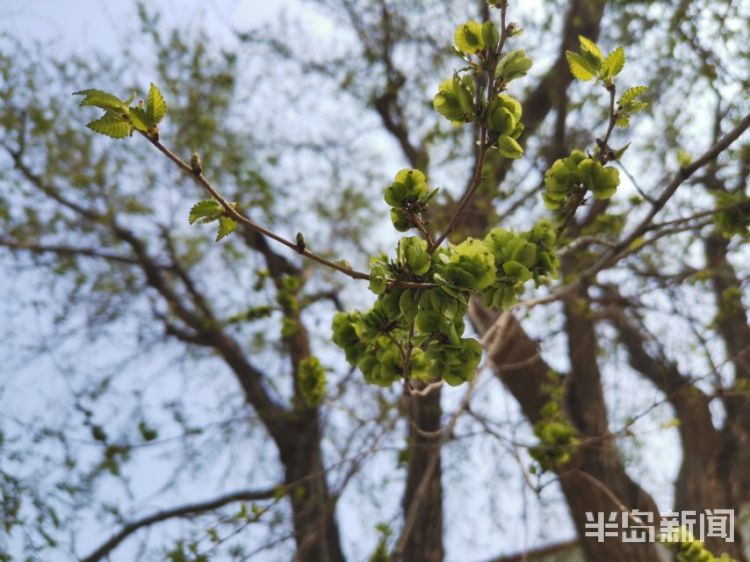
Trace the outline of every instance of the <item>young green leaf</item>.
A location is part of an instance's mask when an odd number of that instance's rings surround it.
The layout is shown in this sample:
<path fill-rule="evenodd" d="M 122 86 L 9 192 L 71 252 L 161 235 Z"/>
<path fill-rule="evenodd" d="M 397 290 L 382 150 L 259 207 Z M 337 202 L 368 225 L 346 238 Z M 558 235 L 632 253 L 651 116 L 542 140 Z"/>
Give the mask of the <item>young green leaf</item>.
<path fill-rule="evenodd" d="M 599 72 L 599 67 L 593 62 L 579 54 L 571 51 L 566 51 L 566 58 L 571 72 L 575 78 L 584 81 L 595 79 Z"/>
<path fill-rule="evenodd" d="M 156 128 L 165 115 L 167 111 L 167 104 L 157 86 L 151 83 L 146 102 L 146 112 L 148 116 L 150 126 Z"/>
<path fill-rule="evenodd" d="M 624 92 L 618 101 L 618 105 L 622 107 L 627 107 L 636 102 L 641 95 L 646 92 L 648 88 L 645 86 L 636 86 L 628 89 Z"/>
<path fill-rule="evenodd" d="M 132 107 L 129 111 L 130 122 L 136 130 L 146 133 L 149 128 L 149 118 L 145 110 L 140 107 Z"/>
<path fill-rule="evenodd" d="M 595 59 L 601 62 L 603 58 L 603 55 L 600 49 L 596 43 L 581 35 L 579 35 L 579 40 L 582 53 L 587 53 L 591 55 Z"/>
<path fill-rule="evenodd" d="M 88 89 L 79 91 L 73 93 L 73 95 L 80 95 L 84 96 L 79 106 L 90 106 L 97 107 L 106 111 L 122 112 L 127 113 L 128 109 L 127 103 L 110 93 L 96 89 Z"/>
<path fill-rule="evenodd" d="M 230 234 L 236 229 L 237 225 L 236 221 L 229 217 L 223 215 L 218 218 L 219 224 L 217 235 L 215 241 L 218 242 Z"/>
<path fill-rule="evenodd" d="M 622 70 L 626 61 L 626 56 L 625 51 L 622 47 L 618 47 L 610 53 L 603 62 L 602 67 L 602 71 L 606 78 L 611 79 L 618 75 Z"/>
<path fill-rule="evenodd" d="M 619 161 L 630 146 L 631 143 L 628 143 L 621 148 L 614 151 L 614 160 Z"/>
<path fill-rule="evenodd" d="M 130 123 L 115 113 L 107 111 L 102 117 L 87 124 L 87 127 L 96 132 L 117 139 L 128 137 L 131 133 L 132 128 Z"/>
<path fill-rule="evenodd" d="M 210 223 L 220 218 L 223 214 L 224 210 L 218 202 L 212 199 L 197 202 L 191 209 L 189 215 L 189 224 L 192 224 L 196 222 L 204 223 Z"/>

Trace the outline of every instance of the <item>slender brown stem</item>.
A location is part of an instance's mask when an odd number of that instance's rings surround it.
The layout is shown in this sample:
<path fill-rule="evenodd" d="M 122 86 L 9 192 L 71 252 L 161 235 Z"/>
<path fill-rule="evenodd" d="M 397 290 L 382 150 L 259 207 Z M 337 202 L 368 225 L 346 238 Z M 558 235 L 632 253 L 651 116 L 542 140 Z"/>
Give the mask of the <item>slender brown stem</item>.
<path fill-rule="evenodd" d="M 192 166 L 178 156 L 163 144 L 157 137 L 142 133 L 154 146 L 183 171 L 193 177 L 221 206 L 224 210 L 225 215 L 239 223 L 256 232 L 286 246 L 299 254 L 330 268 L 340 272 L 354 279 L 363 280 L 370 280 L 370 275 L 347 266 L 330 260 L 311 251 L 307 247 L 301 248 L 296 242 L 287 239 L 258 224 L 235 209 L 233 205 L 227 201 L 201 172 L 194 170 Z M 435 287 L 433 283 L 421 283 L 396 280 L 388 280 L 389 287 L 399 287 L 417 289 Z"/>
<path fill-rule="evenodd" d="M 617 121 L 618 113 L 615 107 L 616 88 L 614 84 L 611 84 L 606 87 L 610 94 L 610 104 L 608 128 L 604 137 L 601 142 L 599 157 L 598 158 L 601 163 L 605 164 L 606 150 L 608 147 L 608 143 Z"/>
<path fill-rule="evenodd" d="M 411 216 L 411 220 L 414 225 L 423 235 L 425 239 L 428 243 L 428 247 L 430 248 L 434 247 L 434 241 L 426 225 L 422 219 L 418 215 L 414 214 Z"/>
<path fill-rule="evenodd" d="M 618 115 L 615 105 L 616 89 L 615 84 L 609 84 L 606 87 L 610 95 L 608 128 L 603 139 L 596 139 L 600 150 L 597 159 L 601 164 L 607 164 L 609 152 L 608 143 L 615 127 Z M 581 188 L 582 190 L 571 202 L 568 210 L 556 233 L 556 241 L 563 234 L 574 217 L 578 209 L 584 201 L 586 194 L 585 190 Z"/>
<path fill-rule="evenodd" d="M 479 126 L 479 149 L 475 168 L 469 189 L 464 196 L 456 210 L 449 221 L 448 225 L 444 231 L 430 248 L 430 253 L 434 252 L 453 231 L 459 218 L 469 203 L 481 183 L 483 178 L 482 171 L 486 155 L 487 142 L 485 128 L 483 124 Z"/>
<path fill-rule="evenodd" d="M 477 136 L 479 147 L 475 167 L 469 187 L 456 210 L 450 219 L 446 228 L 434 243 L 430 245 L 430 253 L 434 252 L 453 231 L 459 218 L 466 208 L 479 187 L 483 179 L 483 171 L 488 145 L 486 120 L 487 116 L 483 115 L 479 124 Z M 507 2 L 501 6 L 501 37 L 497 48 L 491 53 L 492 59 L 489 69 L 485 71 L 487 78 L 487 92 L 488 104 L 493 98 L 495 86 L 495 71 L 505 44 L 509 35 L 506 23 Z M 477 106 L 481 105 L 482 92 L 477 83 Z"/>

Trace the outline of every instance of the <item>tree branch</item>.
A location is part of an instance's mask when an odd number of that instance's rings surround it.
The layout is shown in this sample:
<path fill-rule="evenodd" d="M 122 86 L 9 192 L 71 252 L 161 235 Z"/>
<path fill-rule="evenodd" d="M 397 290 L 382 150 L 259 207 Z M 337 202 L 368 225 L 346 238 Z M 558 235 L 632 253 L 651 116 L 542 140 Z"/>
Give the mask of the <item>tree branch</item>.
<path fill-rule="evenodd" d="M 52 245 L 38 244 L 9 239 L 10 238 L 0 237 L 0 245 L 14 251 L 24 251 L 34 254 L 53 254 L 67 256 L 80 256 L 101 259 L 118 263 L 130 265 L 138 265 L 138 260 L 130 256 L 88 248 L 54 244 Z M 164 269 L 171 269 L 167 266 L 160 266 Z"/>
<path fill-rule="evenodd" d="M 125 540 L 134 533 L 143 528 L 175 518 L 187 518 L 192 517 L 216 510 L 231 503 L 262 500 L 274 498 L 276 494 L 276 487 L 263 490 L 253 491 L 242 491 L 229 494 L 204 502 L 189 504 L 161 511 L 134 521 L 126 525 L 92 553 L 81 560 L 81 562 L 99 562 L 106 557 Z"/>
<path fill-rule="evenodd" d="M 355 270 L 352 268 L 330 260 L 313 252 L 306 247 L 302 247 L 296 242 L 287 239 L 258 224 L 235 209 L 217 190 L 200 171 L 196 170 L 165 146 L 156 136 L 152 136 L 145 133 L 141 133 L 144 137 L 178 167 L 184 172 L 188 174 L 212 196 L 222 206 L 225 215 L 248 228 L 260 234 L 286 246 L 301 255 L 355 279 L 362 280 L 370 280 L 369 274 Z M 395 280 L 390 280 L 388 285 L 414 289 L 430 288 L 436 285 L 430 283 L 420 283 Z"/>

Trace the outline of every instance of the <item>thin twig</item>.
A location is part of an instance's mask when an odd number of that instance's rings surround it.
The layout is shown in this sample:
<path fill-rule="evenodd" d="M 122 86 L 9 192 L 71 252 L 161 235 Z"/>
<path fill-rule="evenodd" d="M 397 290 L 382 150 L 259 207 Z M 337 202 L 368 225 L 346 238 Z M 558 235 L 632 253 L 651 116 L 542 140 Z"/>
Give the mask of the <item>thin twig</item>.
<path fill-rule="evenodd" d="M 453 231 L 459 218 L 473 197 L 483 180 L 483 171 L 488 145 L 486 121 L 486 116 L 482 116 L 478 127 L 477 140 L 479 145 L 475 167 L 469 187 L 456 210 L 450 219 L 445 230 L 430 247 L 430 252 L 434 252 Z M 488 103 L 493 99 L 495 87 L 495 71 L 501 54 L 509 35 L 506 23 L 507 2 L 501 6 L 501 36 L 498 46 L 492 54 L 494 60 L 486 72 L 487 78 Z M 481 100 L 481 90 L 477 86 L 477 106 Z"/>
<path fill-rule="evenodd" d="M 340 272 L 354 279 L 370 281 L 370 275 L 347 266 L 333 261 L 313 252 L 306 247 L 302 248 L 296 241 L 292 241 L 281 236 L 258 224 L 235 209 L 235 207 L 227 201 L 201 172 L 193 169 L 189 164 L 178 156 L 163 144 L 157 136 L 141 133 L 154 146 L 183 171 L 193 177 L 221 206 L 224 210 L 225 215 L 239 223 L 256 232 L 286 246 L 299 254 L 330 268 Z M 388 286 L 416 289 L 435 287 L 434 283 L 422 283 L 396 280 L 388 280 Z"/>

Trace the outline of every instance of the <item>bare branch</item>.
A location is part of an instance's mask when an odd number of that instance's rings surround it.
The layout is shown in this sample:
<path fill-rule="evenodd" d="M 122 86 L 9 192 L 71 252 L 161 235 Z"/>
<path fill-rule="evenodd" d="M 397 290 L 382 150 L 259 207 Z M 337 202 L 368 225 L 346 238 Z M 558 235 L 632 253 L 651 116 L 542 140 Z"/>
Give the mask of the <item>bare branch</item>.
<path fill-rule="evenodd" d="M 129 523 L 92 553 L 81 560 L 81 562 L 99 562 L 109 555 L 112 551 L 131 535 L 141 529 L 173 518 L 188 518 L 193 517 L 216 510 L 228 504 L 245 501 L 255 501 L 275 498 L 277 488 L 254 491 L 250 490 L 232 493 L 204 502 L 189 504 L 161 511 Z"/>

